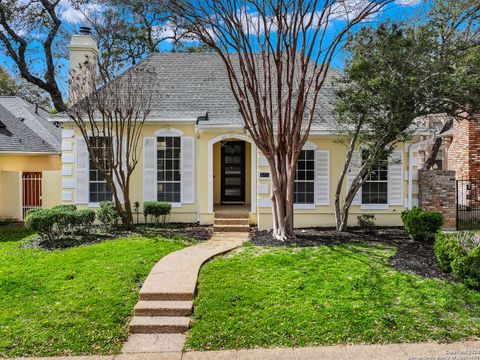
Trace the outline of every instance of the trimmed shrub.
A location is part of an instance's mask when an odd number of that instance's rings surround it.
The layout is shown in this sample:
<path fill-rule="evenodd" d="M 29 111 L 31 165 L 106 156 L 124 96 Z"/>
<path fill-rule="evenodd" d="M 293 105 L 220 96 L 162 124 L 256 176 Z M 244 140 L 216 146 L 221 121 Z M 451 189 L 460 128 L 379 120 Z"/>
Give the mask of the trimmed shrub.
<path fill-rule="evenodd" d="M 440 268 L 445 272 L 448 273 L 452 272 L 451 264 L 455 258 L 466 254 L 460 243 L 459 245 L 458 239 L 455 234 L 446 234 L 442 231 L 438 231 L 436 235 L 436 240 L 434 246 L 434 250 L 436 258 Z"/>
<path fill-rule="evenodd" d="M 58 213 L 56 210 L 48 209 L 35 209 L 35 211 L 28 211 L 25 220 L 26 227 L 30 229 L 39 235 L 45 240 L 49 242 L 53 242 L 57 236 L 56 228 L 56 224 L 58 219 Z"/>
<path fill-rule="evenodd" d="M 75 223 L 76 223 L 75 227 L 77 232 L 83 233 L 85 234 L 89 234 L 91 230 L 96 217 L 96 214 L 94 210 L 90 209 L 83 209 L 76 212 L 76 219 Z"/>
<path fill-rule="evenodd" d="M 375 215 L 373 214 L 362 214 L 357 217 L 357 224 L 360 229 L 365 233 L 373 233 L 375 230 Z"/>
<path fill-rule="evenodd" d="M 476 289 L 480 289 L 480 235 L 472 232 L 463 232 L 446 234 L 442 232 L 438 232 L 434 248 L 436 257 L 440 267 L 446 272 L 453 272 L 454 277 L 461 280 L 466 286 Z"/>
<path fill-rule="evenodd" d="M 462 255 L 457 256 L 452 262 L 451 265 L 452 270 L 455 277 L 462 280 L 464 284 L 471 288 L 476 289 L 480 289 L 480 245 L 473 250 Z"/>
<path fill-rule="evenodd" d="M 35 211 L 29 211 L 26 216 L 25 225 L 30 229 L 35 232 L 48 242 L 52 242 L 56 239 L 67 234 L 82 233 L 89 233 L 95 219 L 95 211 L 88 209 L 78 211 L 66 206 L 64 207 L 57 207 L 50 209 L 35 209 Z"/>
<path fill-rule="evenodd" d="M 97 214 L 97 218 L 106 228 L 110 228 L 118 223 L 119 215 L 117 211 L 113 202 L 114 201 L 102 201 L 104 202 L 100 202 L 100 207 L 97 211 L 96 216 Z"/>
<path fill-rule="evenodd" d="M 410 210 L 406 210 L 401 213 L 401 218 L 404 226 L 411 239 L 418 241 L 425 241 L 432 237 L 440 229 L 444 222 L 443 216 L 440 212 L 426 211 L 418 207 L 414 207 Z"/>
<path fill-rule="evenodd" d="M 143 212 L 146 219 L 150 216 L 155 219 L 155 223 L 158 225 L 161 217 L 163 225 L 165 225 L 167 215 L 170 215 L 171 209 L 171 204 L 167 202 L 153 201 L 147 201 L 143 203 Z"/>
<path fill-rule="evenodd" d="M 78 208 L 74 205 L 57 205 L 52 208 L 52 210 L 69 211 L 76 211 L 77 209 Z"/>

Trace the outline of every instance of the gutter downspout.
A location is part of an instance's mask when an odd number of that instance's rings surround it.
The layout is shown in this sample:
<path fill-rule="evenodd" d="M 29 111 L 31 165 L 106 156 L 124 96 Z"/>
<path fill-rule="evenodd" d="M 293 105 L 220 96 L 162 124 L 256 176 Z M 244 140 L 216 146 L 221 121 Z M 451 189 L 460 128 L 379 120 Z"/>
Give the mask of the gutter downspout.
<path fill-rule="evenodd" d="M 196 196 L 196 202 L 195 206 L 196 216 L 196 222 L 199 223 L 200 221 L 200 212 L 199 208 L 200 198 L 200 172 L 198 168 L 199 161 L 199 131 L 198 127 L 195 127 L 194 137 L 195 147 L 195 168 Z"/>

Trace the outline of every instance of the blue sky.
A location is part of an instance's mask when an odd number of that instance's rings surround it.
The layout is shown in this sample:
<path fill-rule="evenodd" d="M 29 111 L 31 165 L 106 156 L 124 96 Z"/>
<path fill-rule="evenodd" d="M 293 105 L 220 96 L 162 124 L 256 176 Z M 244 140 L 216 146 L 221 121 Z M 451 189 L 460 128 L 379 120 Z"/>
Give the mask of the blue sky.
<path fill-rule="evenodd" d="M 398 0 L 390 4 L 379 14 L 364 23 L 374 25 L 388 20 L 416 21 L 428 7 L 429 2 L 425 0 Z M 84 17 L 81 12 L 74 9 L 71 5 L 69 0 L 61 0 L 60 4 L 61 8 L 61 17 L 64 23 L 65 28 L 70 32 L 74 32 L 77 27 L 82 25 Z M 64 59 L 60 59 L 57 63 L 59 69 L 57 79 L 60 87 L 65 94 L 67 90 L 68 72 L 68 61 Z M 41 53 L 32 50 L 31 58 L 33 69 L 37 74 L 41 74 L 44 68 L 44 62 Z M 0 64 L 13 74 L 17 74 L 17 70 L 14 63 L 2 52 L 0 55 Z M 343 67 L 343 63 L 345 59 L 345 55 L 340 52 L 333 62 L 333 66 L 340 69 Z M 91 13 L 95 13 L 101 11 L 101 6 L 89 4 L 82 10 Z M 162 45 L 163 50 L 168 51 L 170 47 L 169 43 Z M 336 24 L 332 24 L 332 32 Z"/>

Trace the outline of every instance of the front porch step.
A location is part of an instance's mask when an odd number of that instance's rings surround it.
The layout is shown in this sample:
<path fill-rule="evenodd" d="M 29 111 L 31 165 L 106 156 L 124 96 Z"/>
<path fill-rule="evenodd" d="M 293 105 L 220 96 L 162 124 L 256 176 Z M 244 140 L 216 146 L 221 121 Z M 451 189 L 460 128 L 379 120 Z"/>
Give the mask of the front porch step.
<path fill-rule="evenodd" d="M 214 221 L 214 225 L 249 225 L 249 219 L 247 218 L 215 218 Z"/>
<path fill-rule="evenodd" d="M 250 226 L 248 225 L 216 225 L 215 223 L 214 228 L 214 232 L 249 232 L 250 230 Z"/>
<path fill-rule="evenodd" d="M 174 316 L 134 316 L 130 323 L 130 331 L 132 334 L 145 333 L 143 334 L 164 333 L 185 333 L 189 328 L 190 322 L 190 318 L 181 316 L 180 317 Z"/>
<path fill-rule="evenodd" d="M 249 219 L 249 212 L 247 211 L 240 211 L 242 212 L 236 211 L 221 210 L 217 212 L 215 212 L 215 219 L 239 219 L 237 218 L 245 219 Z"/>
<path fill-rule="evenodd" d="M 140 300 L 135 306 L 134 311 L 135 316 L 187 316 L 191 314 L 193 303 L 192 301 L 144 301 Z"/>
<path fill-rule="evenodd" d="M 193 293 L 161 293 L 147 292 L 143 292 L 141 291 L 139 295 L 139 300 L 142 301 L 142 300 L 147 301 L 192 301 L 194 297 Z"/>

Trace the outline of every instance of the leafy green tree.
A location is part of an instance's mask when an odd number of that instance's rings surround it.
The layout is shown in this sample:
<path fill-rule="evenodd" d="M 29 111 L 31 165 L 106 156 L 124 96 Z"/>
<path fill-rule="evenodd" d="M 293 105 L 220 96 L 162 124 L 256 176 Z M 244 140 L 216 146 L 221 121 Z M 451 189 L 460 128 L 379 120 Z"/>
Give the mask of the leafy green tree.
<path fill-rule="evenodd" d="M 449 45 L 453 49 L 464 49 L 456 53 L 456 57 L 448 56 L 435 28 L 427 25 L 417 28 L 409 28 L 395 24 L 386 23 L 377 28 L 367 27 L 352 36 L 346 41 L 345 48 L 351 56 L 345 67 L 336 105 L 339 126 L 343 131 L 341 137 L 348 145 L 346 160 L 336 188 L 335 197 L 336 228 L 342 231 L 346 230 L 349 210 L 355 196 L 374 167 L 381 161 L 387 159 L 397 144 L 409 139 L 414 129 L 414 122 L 417 117 L 430 114 L 445 113 L 458 117 L 476 113 L 480 106 L 480 74 L 478 64 L 478 45 Z M 358 174 L 353 174 L 354 178 L 343 199 L 342 192 L 345 178 L 351 164 L 353 152 L 361 146 L 364 155 Z M 453 54 L 454 50 L 448 50 L 448 54 Z"/>
<path fill-rule="evenodd" d="M 15 82 L 7 71 L 1 67 L 0 68 L 0 95 L 3 96 L 10 96 L 15 95 L 17 88 L 17 86 Z"/>

